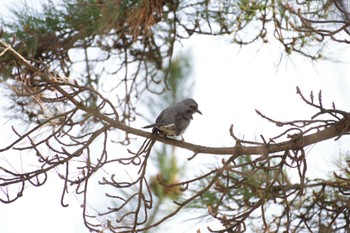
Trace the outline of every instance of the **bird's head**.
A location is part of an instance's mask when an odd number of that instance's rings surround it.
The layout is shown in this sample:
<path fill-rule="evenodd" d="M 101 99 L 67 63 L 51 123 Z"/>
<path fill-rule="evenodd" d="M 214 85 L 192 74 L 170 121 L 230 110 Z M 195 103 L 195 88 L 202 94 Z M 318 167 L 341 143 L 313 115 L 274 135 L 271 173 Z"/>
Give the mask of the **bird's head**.
<path fill-rule="evenodd" d="M 198 105 L 196 101 L 192 99 L 188 98 L 190 99 L 185 99 L 180 102 L 180 103 L 184 104 L 187 108 L 187 110 L 186 110 L 188 114 L 190 114 L 192 120 L 192 115 L 197 112 L 198 113 L 202 115 L 202 112 L 198 109 Z"/>

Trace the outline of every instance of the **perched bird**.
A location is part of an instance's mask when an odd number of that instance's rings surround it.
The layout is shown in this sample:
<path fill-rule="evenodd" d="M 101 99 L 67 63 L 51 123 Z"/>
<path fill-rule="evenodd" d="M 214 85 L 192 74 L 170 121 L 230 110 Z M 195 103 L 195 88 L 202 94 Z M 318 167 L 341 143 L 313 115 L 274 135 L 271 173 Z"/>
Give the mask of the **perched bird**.
<path fill-rule="evenodd" d="M 185 99 L 171 106 L 166 108 L 161 112 L 157 118 L 155 123 L 142 128 L 149 128 L 153 127 L 153 133 L 157 133 L 161 136 L 181 136 L 189 125 L 192 119 L 193 119 L 192 115 L 196 112 L 202 114 L 198 109 L 198 105 L 195 100 L 188 98 L 190 99 Z"/>

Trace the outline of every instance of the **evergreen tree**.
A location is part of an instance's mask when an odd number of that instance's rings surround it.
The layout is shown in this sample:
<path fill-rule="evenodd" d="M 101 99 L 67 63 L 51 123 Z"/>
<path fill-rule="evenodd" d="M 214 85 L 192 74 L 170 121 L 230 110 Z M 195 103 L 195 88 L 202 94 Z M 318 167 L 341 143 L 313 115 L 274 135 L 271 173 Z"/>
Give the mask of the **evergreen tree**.
<path fill-rule="evenodd" d="M 259 116 L 284 129 L 280 135 L 267 139 L 262 135 L 258 141 L 246 141 L 237 137 L 231 126 L 230 133 L 236 144 L 231 147 L 207 147 L 162 137 L 132 127 L 136 118 L 146 117 L 140 109 L 153 109 L 156 104 L 150 96 L 162 96 L 164 102 L 158 110 L 188 95 L 180 85 L 191 86 L 191 80 L 187 79 L 190 63 L 186 58 L 175 56 L 175 43 L 197 35 L 224 36 L 234 43 L 243 46 L 255 43 L 278 42 L 286 55 L 299 54 L 314 61 L 329 58 L 324 47 L 336 44 L 349 44 L 350 25 L 348 0 L 309 1 L 237 0 L 214 1 L 204 0 L 179 1 L 151 0 L 64 0 L 44 2 L 39 10 L 26 5 L 12 10 L 14 18 L 1 18 L 0 61 L 0 75 L 8 105 L 7 116 L 12 122 L 12 141 L 0 147 L 0 152 L 9 163 L 0 166 L 0 186 L 3 192 L 0 198 L 1 203 L 12 203 L 25 194 L 25 187 L 44 185 L 51 171 L 56 171 L 63 184 L 61 204 L 66 207 L 65 194 L 73 191 L 82 196 L 84 223 L 89 230 L 97 232 L 134 232 L 151 231 L 186 208 L 208 210 L 209 218 L 219 220 L 222 228 L 211 232 L 242 232 L 246 229 L 269 232 L 348 232 L 350 228 L 348 196 L 350 179 L 349 161 L 345 161 L 329 180 L 311 180 L 306 177 L 307 166 L 305 148 L 318 142 L 347 135 L 350 130 L 349 113 L 333 106 L 324 106 L 321 92 L 315 98 L 312 92 L 308 98 L 297 88 L 297 92 L 305 104 L 318 111 L 309 119 L 284 122 L 275 120 L 257 111 Z M 149 176 L 151 147 L 142 147 L 138 152 L 134 152 L 135 137 L 149 139 L 193 152 L 193 157 L 203 154 L 225 155 L 218 165 L 193 178 L 181 177 L 175 157 L 170 156 L 169 147 L 162 148 L 157 161 L 160 168 L 158 176 Z M 103 187 L 103 194 L 110 205 L 104 209 L 89 205 L 92 195 L 89 187 Z M 170 211 L 157 213 L 156 204 L 166 198 L 174 201 Z M 285 169 L 297 170 L 299 181 L 292 184 Z M 23 157 L 23 163 L 17 168 L 13 162 L 13 153 Z M 92 185 L 93 177 L 99 177 L 99 183 Z M 278 206 L 277 211 L 272 211 L 272 206 Z"/>

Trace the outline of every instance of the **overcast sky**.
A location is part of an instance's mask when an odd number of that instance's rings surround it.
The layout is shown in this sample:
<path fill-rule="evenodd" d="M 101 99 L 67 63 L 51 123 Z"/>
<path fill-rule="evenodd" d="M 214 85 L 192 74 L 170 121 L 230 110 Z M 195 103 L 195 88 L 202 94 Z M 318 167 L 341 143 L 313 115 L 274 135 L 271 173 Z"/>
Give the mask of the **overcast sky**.
<path fill-rule="evenodd" d="M 349 70 L 350 49 L 343 46 L 332 48 L 335 58 L 345 61 L 344 63 L 335 63 L 323 61 L 314 63 L 304 58 L 293 56 L 285 59 L 278 65 L 280 51 L 279 45 L 264 45 L 256 44 L 241 49 L 237 46 L 218 39 L 217 37 L 194 37 L 178 46 L 176 50 L 191 51 L 194 64 L 194 70 L 193 74 L 196 80 L 195 93 L 194 97 L 198 103 L 203 115 L 196 115 L 185 135 L 186 141 L 198 144 L 217 147 L 234 145 L 233 141 L 229 134 L 229 127 L 233 123 L 236 134 L 242 138 L 249 140 L 258 138 L 261 133 L 267 138 L 273 136 L 282 131 L 256 115 L 255 109 L 276 120 L 284 121 L 296 119 L 309 119 L 315 110 L 304 104 L 296 93 L 296 86 L 300 87 L 304 94 L 308 97 L 310 91 L 317 93 L 322 90 L 324 103 L 331 107 L 332 100 L 340 110 L 350 111 Z M 0 233 L 32 232 L 41 233 L 66 233 L 89 232 L 82 227 L 82 211 L 77 200 L 73 194 L 70 195 L 68 208 L 61 208 L 60 201 L 62 182 L 57 183 L 57 179 L 51 175 L 49 182 L 40 188 L 27 187 L 24 196 L 11 205 L 0 204 Z M 350 141 L 347 136 L 336 142 L 331 140 L 317 144 L 309 149 L 307 174 L 311 177 L 325 177 L 332 168 L 328 163 L 341 154 L 346 152 L 350 145 Z M 199 164 L 204 160 L 198 156 L 190 165 Z M 142 127 L 145 122 L 141 119 L 135 122 L 135 127 Z M 5 13 L 3 6 L 5 1 L 0 1 L 0 13 Z M 6 4 L 20 1 L 8 0 Z M 196 132 L 203 132 L 204 127 L 205 135 Z M 205 232 L 204 226 L 200 231 Z M 180 233 L 177 227 L 175 232 Z M 33 3 L 41 1 L 32 0 Z"/>

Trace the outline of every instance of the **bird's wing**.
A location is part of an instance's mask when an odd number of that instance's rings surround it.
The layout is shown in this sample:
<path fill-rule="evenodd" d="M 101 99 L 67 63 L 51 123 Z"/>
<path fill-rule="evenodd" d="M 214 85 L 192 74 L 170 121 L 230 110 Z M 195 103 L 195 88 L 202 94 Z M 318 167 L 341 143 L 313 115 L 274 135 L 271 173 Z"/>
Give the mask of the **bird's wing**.
<path fill-rule="evenodd" d="M 173 123 L 175 123 L 175 120 L 173 116 L 174 114 L 171 113 L 171 109 L 167 108 L 160 113 L 156 120 L 154 124 L 152 124 L 142 127 L 145 128 L 150 128 L 154 127 L 167 125 Z"/>
<path fill-rule="evenodd" d="M 175 119 L 176 113 L 175 109 L 173 107 L 169 107 L 165 109 L 164 109 L 157 118 L 155 124 L 157 126 L 159 126 L 166 125 L 175 123 Z"/>
<path fill-rule="evenodd" d="M 164 122 L 163 117 L 166 111 L 166 109 L 164 109 L 159 115 L 156 120 L 155 123 L 155 125 L 162 124 L 160 123 Z"/>

